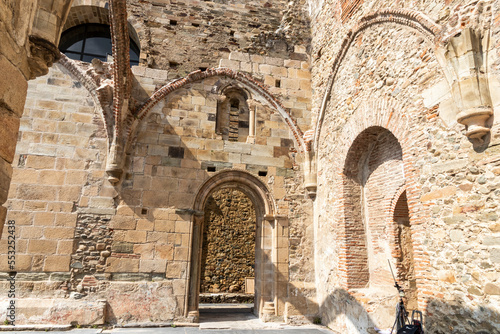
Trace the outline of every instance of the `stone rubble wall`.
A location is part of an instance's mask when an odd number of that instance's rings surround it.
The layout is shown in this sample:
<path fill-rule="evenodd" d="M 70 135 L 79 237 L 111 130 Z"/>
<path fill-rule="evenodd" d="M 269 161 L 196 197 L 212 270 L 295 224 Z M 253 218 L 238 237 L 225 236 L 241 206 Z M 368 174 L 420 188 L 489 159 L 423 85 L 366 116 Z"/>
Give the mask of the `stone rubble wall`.
<path fill-rule="evenodd" d="M 450 90 L 434 43 L 412 28 L 392 23 L 371 25 L 361 32 L 349 47 L 336 77 L 321 133 L 318 152 L 318 195 L 315 203 L 316 245 L 316 277 L 319 303 L 323 322 L 333 329 L 346 333 L 368 332 L 374 328 L 388 328 L 392 326 L 396 292 L 393 288 L 381 289 L 370 283 L 364 290 L 344 289 L 345 241 L 354 236 L 346 234 L 344 215 L 346 201 L 342 176 L 345 171 L 348 150 L 363 131 L 374 126 L 386 128 L 394 134 L 402 148 L 402 160 L 410 217 L 419 308 L 425 311 L 426 333 L 487 331 L 499 331 L 500 271 L 498 256 L 499 237 L 497 197 L 498 169 L 498 121 L 494 116 L 488 148 L 476 150 L 465 135 L 464 126 L 456 123 Z M 433 1 L 365 1 L 343 23 L 340 3 L 326 3 L 316 11 L 316 18 L 312 22 L 312 57 L 313 115 L 318 113 L 334 59 L 348 30 L 370 11 L 387 8 L 404 8 L 418 10 L 445 27 L 452 18 L 451 11 L 455 5 L 470 3 L 465 1 L 456 1 L 451 4 Z M 492 22 L 488 70 L 495 114 L 498 114 L 499 101 L 496 90 L 498 79 L 498 23 L 494 15 Z M 390 233 L 393 213 L 388 207 L 373 208 L 367 207 L 369 192 L 361 195 L 361 204 L 369 215 L 377 214 L 388 223 L 386 233 Z M 397 253 L 390 241 L 380 236 L 372 241 L 385 250 L 394 267 Z M 379 184 L 377 191 L 386 196 L 397 196 L 394 190 Z M 396 173 L 387 166 L 385 176 L 392 179 Z M 500 3 L 492 1 L 494 13 L 498 13 Z"/>
<path fill-rule="evenodd" d="M 200 2 L 196 0 L 180 1 L 162 1 L 142 2 L 128 1 L 129 19 L 138 33 L 141 44 L 141 58 L 149 67 L 169 70 L 169 78 L 183 76 L 199 68 L 217 67 L 217 62 L 225 53 L 235 51 L 259 55 L 304 60 L 301 55 L 294 51 L 294 45 L 307 45 L 309 40 L 307 16 L 303 14 L 301 1 L 291 6 L 285 1 L 279 0 L 231 1 Z M 306 29 L 297 29 L 292 26 L 298 21 Z"/>
<path fill-rule="evenodd" d="M 256 224 L 255 209 L 250 199 L 240 191 L 233 189 L 220 189 L 209 198 L 204 210 L 205 214 L 204 226 L 200 293 L 210 292 L 215 293 L 245 293 L 245 278 L 254 278 L 255 258 Z"/>

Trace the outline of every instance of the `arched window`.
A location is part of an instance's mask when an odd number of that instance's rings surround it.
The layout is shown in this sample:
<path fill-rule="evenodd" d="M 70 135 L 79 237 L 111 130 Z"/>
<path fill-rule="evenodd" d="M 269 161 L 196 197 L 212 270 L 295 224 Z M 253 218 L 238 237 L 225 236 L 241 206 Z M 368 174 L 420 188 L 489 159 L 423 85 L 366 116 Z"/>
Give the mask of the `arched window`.
<path fill-rule="evenodd" d="M 112 48 L 110 28 L 107 24 L 88 23 L 90 24 L 81 24 L 64 31 L 60 38 L 59 48 L 66 56 L 72 59 L 90 62 L 95 58 L 99 59 L 103 61 L 107 61 L 108 55 L 112 55 Z M 140 50 L 136 43 L 131 38 L 130 43 L 130 60 L 131 66 L 138 65 Z"/>
<path fill-rule="evenodd" d="M 224 140 L 245 142 L 250 134 L 249 129 L 250 116 L 249 107 L 247 102 L 248 96 L 246 92 L 240 88 L 232 86 L 228 86 L 224 90 L 221 95 L 225 97 L 218 104 L 217 108 L 216 129 L 216 133 L 221 135 Z"/>

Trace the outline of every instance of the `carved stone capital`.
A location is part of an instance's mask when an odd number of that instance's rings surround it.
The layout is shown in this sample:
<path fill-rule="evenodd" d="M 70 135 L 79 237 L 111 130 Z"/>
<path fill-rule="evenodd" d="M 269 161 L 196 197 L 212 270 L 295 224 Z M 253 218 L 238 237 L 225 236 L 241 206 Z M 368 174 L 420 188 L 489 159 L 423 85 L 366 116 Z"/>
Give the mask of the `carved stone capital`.
<path fill-rule="evenodd" d="M 45 75 L 48 73 L 48 69 L 52 66 L 52 64 L 60 59 L 60 53 L 57 47 L 53 44 L 45 39 L 33 35 L 29 36 L 30 53 L 30 57 L 28 58 L 28 62 L 31 70 L 30 79 Z"/>

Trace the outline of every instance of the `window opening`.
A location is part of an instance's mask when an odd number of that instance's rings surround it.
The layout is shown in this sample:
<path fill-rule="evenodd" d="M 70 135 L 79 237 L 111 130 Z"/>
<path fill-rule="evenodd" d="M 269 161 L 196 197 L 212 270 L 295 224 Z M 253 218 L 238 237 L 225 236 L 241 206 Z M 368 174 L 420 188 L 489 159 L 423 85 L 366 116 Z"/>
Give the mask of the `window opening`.
<path fill-rule="evenodd" d="M 61 36 L 59 47 L 60 51 L 65 54 L 68 58 L 81 61 L 90 62 L 95 58 L 99 59 L 102 61 L 107 61 L 108 56 L 112 54 L 112 48 L 110 28 L 108 25 L 102 24 L 83 24 L 71 28 L 65 31 Z M 131 66 L 139 65 L 139 60 L 140 50 L 136 43 L 130 38 L 130 62 Z"/>

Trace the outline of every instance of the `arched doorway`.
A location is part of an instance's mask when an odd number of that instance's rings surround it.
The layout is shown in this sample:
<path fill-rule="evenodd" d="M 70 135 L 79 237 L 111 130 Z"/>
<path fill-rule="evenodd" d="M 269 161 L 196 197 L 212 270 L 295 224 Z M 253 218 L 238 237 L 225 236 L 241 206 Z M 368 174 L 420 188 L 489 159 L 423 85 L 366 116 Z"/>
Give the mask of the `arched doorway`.
<path fill-rule="evenodd" d="M 240 190 L 229 188 L 215 190 L 209 197 L 204 208 L 204 217 L 200 279 L 201 283 L 200 292 L 205 302 L 213 303 L 218 302 L 253 302 L 253 279 L 255 274 L 256 217 L 253 202 Z"/>
<path fill-rule="evenodd" d="M 277 298 L 276 294 L 277 260 L 276 252 L 278 240 L 275 227 L 277 223 L 277 217 L 275 217 L 275 206 L 271 195 L 265 184 L 259 179 L 248 172 L 236 170 L 227 170 L 214 175 L 202 185 L 196 197 L 193 207 L 194 211 L 191 238 L 191 249 L 187 304 L 185 315 L 197 321 L 199 317 L 199 298 L 201 283 L 203 248 L 203 233 L 206 222 L 205 210 L 214 194 L 218 194 L 228 191 L 235 191 L 241 193 L 250 200 L 255 211 L 255 231 L 254 300 L 254 313 L 260 317 L 263 313 L 264 303 L 275 303 Z"/>

